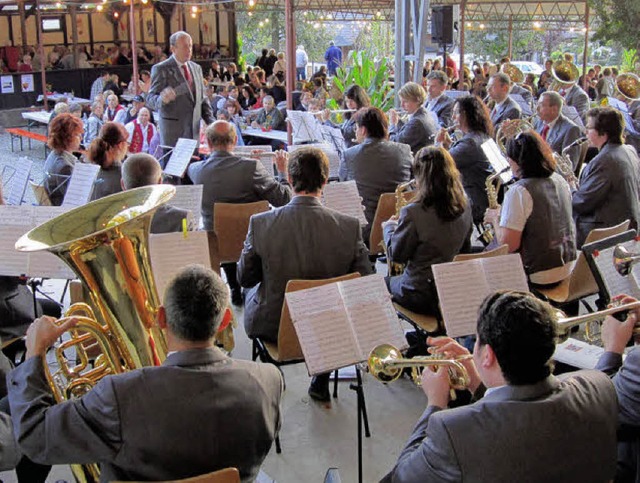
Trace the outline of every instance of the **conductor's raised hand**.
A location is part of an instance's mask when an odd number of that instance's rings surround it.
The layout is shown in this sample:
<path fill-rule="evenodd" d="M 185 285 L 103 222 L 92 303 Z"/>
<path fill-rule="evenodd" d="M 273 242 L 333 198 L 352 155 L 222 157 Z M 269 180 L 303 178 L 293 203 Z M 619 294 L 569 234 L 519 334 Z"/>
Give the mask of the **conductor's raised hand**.
<path fill-rule="evenodd" d="M 163 103 L 166 104 L 175 100 L 177 96 L 175 90 L 171 87 L 167 87 L 161 91 L 160 95 Z"/>
<path fill-rule="evenodd" d="M 44 356 L 46 352 L 63 333 L 77 324 L 77 319 L 73 318 L 68 319 L 60 324 L 56 324 L 56 319 L 48 316 L 42 316 L 34 321 L 27 329 L 26 338 L 26 358 L 38 356 Z"/>

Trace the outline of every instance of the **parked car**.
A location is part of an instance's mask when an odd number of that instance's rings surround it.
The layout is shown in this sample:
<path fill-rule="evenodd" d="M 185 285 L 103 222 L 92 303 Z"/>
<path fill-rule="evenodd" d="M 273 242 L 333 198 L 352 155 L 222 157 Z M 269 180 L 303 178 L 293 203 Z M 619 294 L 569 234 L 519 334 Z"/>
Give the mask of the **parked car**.
<path fill-rule="evenodd" d="M 524 74 L 532 73 L 537 76 L 541 75 L 544 70 L 544 68 L 538 64 L 534 62 L 526 61 L 514 61 L 510 63 L 519 68 Z"/>

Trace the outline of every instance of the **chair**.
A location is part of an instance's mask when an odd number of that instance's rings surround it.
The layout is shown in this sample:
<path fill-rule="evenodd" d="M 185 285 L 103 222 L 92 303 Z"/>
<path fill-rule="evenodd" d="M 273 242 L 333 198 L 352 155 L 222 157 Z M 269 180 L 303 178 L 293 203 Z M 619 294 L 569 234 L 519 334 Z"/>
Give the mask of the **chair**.
<path fill-rule="evenodd" d="M 35 183 L 29 180 L 29 185 L 33 193 L 35 198 L 38 205 L 43 206 L 52 206 L 52 203 L 46 190 L 44 186 Z"/>
<path fill-rule="evenodd" d="M 459 254 L 455 256 L 453 260 L 454 262 L 471 260 L 474 259 L 485 258 L 497 256 L 508 255 L 508 245 L 504 244 L 494 249 L 482 252 L 477 253 Z"/>
<path fill-rule="evenodd" d="M 236 262 L 239 260 L 248 230 L 250 217 L 255 214 L 268 211 L 269 209 L 269 203 L 265 200 L 256 202 L 239 204 L 225 203 L 214 203 L 213 230 L 215 232 L 218 242 L 218 254 L 220 263 L 227 263 Z"/>
<path fill-rule="evenodd" d="M 217 471 L 189 478 L 177 480 L 169 480 L 157 481 L 154 483 L 240 483 L 240 478 L 238 469 L 234 468 L 226 468 Z M 114 481 L 111 483 L 142 483 L 138 481 L 120 480 L 122 481 Z"/>
<path fill-rule="evenodd" d="M 535 291 L 543 295 L 552 304 L 558 306 L 563 306 L 572 302 L 581 301 L 590 313 L 593 311 L 586 303 L 583 299 L 587 297 L 598 293 L 599 289 L 588 264 L 585 256 L 583 252 L 579 251 L 577 259 L 570 275 L 557 285 L 550 288 L 535 287 Z M 595 229 L 590 231 L 585 241 L 585 245 L 597 241 L 620 234 L 628 230 L 630 221 L 626 220 L 618 225 L 611 227 L 600 229 Z"/>
<path fill-rule="evenodd" d="M 369 250 L 372 255 L 382 254 L 383 250 L 380 245 L 383 238 L 382 222 L 386 221 L 395 214 L 396 202 L 395 193 L 383 193 L 380 196 L 372 224 L 369 241 Z M 404 195 L 407 201 L 414 196 L 414 192 L 405 192 Z"/>
<path fill-rule="evenodd" d="M 582 170 L 584 166 L 584 162 L 586 158 L 589 147 L 589 142 L 583 142 L 580 146 L 580 151 L 578 161 L 575 168 L 574 173 L 579 180 L 579 178 Z"/>

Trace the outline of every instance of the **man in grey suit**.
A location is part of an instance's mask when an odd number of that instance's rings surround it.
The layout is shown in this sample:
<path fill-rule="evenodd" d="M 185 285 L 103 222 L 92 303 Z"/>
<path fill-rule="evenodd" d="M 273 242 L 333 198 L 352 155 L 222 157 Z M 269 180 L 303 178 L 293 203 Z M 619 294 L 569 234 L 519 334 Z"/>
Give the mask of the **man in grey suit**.
<path fill-rule="evenodd" d="M 228 467 L 237 467 L 243 482 L 254 481 L 280 427 L 280 401 L 283 389 L 283 380 L 278 370 L 271 365 L 231 359 L 215 347 L 213 340 L 228 305 L 228 290 L 220 278 L 210 269 L 195 264 L 184 268 L 167 286 L 163 305 L 158 311 L 158 325 L 166 331 L 169 355 L 161 366 L 144 368 L 104 378 L 82 398 L 55 404 L 43 372 L 43 359 L 48 348 L 66 330 L 75 326 L 75 318 L 56 326 L 49 317 L 37 318 L 27 333 L 27 360 L 9 375 L 9 399 L 16 436 L 24 453 L 37 462 L 57 464 L 99 462 L 101 467 L 101 481 L 125 480 L 146 481 L 183 479 Z"/>
<path fill-rule="evenodd" d="M 151 155 L 144 153 L 138 153 L 129 156 L 122 165 L 122 172 L 121 185 L 123 190 L 127 190 L 162 183 L 162 170 L 158 161 Z M 158 208 L 154 213 L 150 229 L 151 234 L 177 232 L 182 231 L 184 218 L 189 220 L 189 212 L 166 203 Z M 197 227 L 189 226 L 189 231 Z"/>
<path fill-rule="evenodd" d="M 521 119 L 521 108 L 509 95 L 511 82 L 509 76 L 501 72 L 491 75 L 487 88 L 489 96 L 495 103 L 490 115 L 492 123 L 497 130 L 500 123 L 506 120 L 517 119 Z"/>
<path fill-rule="evenodd" d="M 386 479 L 395 483 L 416 482 L 563 482 L 573 483 L 610 481 L 615 473 L 615 451 L 617 412 L 617 402 L 613 384 L 605 375 L 596 371 L 581 371 L 558 378 L 551 375 L 551 358 L 555 349 L 555 315 L 552 307 L 528 293 L 509 291 L 489 295 L 480 307 L 477 324 L 477 336 L 472 360 L 463 361 L 471 380 L 469 388 L 478 399 L 473 404 L 447 410 L 449 399 L 448 369 L 442 365 L 436 372 L 425 370 L 422 374 L 422 386 L 429 404 L 416 426 L 393 471 Z M 428 338 L 434 352 L 445 353 L 447 358 L 468 355 L 468 351 L 450 338 Z"/>
<path fill-rule="evenodd" d="M 328 160 L 324 152 L 317 148 L 305 148 L 294 152 L 290 158 L 288 168 L 289 180 L 296 194 L 289 204 L 272 211 L 255 215 L 250 220 L 249 229 L 238 266 L 238 278 L 241 285 L 250 290 L 245 301 L 244 324 L 248 337 L 256 337 L 273 342 L 277 340 L 286 283 L 293 279 L 317 279 L 330 278 L 356 272 L 366 275 L 372 272 L 372 266 L 368 259 L 368 251 L 362 240 L 361 228 L 357 219 L 324 207 L 320 201 L 322 190 L 328 179 L 329 173 Z M 329 400 L 329 375 L 315 378 L 309 393 L 314 399 Z M 287 154 L 281 151 L 275 156 L 285 158 Z"/>
<path fill-rule="evenodd" d="M 247 203 L 266 200 L 272 205 L 278 207 L 287 204 L 291 198 L 291 190 L 285 178 L 278 180 L 268 173 L 260 161 L 234 155 L 232 152 L 237 142 L 237 135 L 234 125 L 226 121 L 218 120 L 208 127 L 206 132 L 207 142 L 211 153 L 207 161 L 191 164 L 188 173 L 193 183 L 203 185 L 203 193 L 201 211 L 205 230 L 213 230 L 213 211 L 215 202 L 234 203 Z M 222 264 L 232 293 L 232 302 L 237 305 L 242 304 L 242 294 L 236 278 L 236 263 Z M 283 177 L 287 166 L 281 161 L 277 168 Z"/>
<path fill-rule="evenodd" d="M 382 193 L 394 192 L 399 184 L 409 181 L 411 175 L 412 157 L 409 145 L 388 141 L 388 125 L 386 116 L 380 109 L 372 107 L 362 109 L 355 114 L 356 135 L 360 143 L 353 146 L 345 151 L 343 161 L 340 167 L 340 181 L 355 180 L 359 193 L 362 198 L 365 209 L 365 216 L 368 223 L 363 230 L 363 237 L 367 245 L 379 198 Z"/>
<path fill-rule="evenodd" d="M 591 229 L 613 227 L 627 219 L 631 220 L 630 229 L 637 229 L 640 218 L 639 193 L 640 170 L 638 156 L 633 146 L 623 145 L 623 129 L 624 123 L 621 112 L 609 107 L 592 108 L 587 115 L 587 137 L 591 146 L 595 147 L 600 151 L 586 166 L 581 174 L 579 186 L 572 196 L 573 214 L 576 224 L 576 241 L 579 249 L 582 245 Z"/>
<path fill-rule="evenodd" d="M 562 113 L 563 98 L 556 92 L 552 91 L 547 91 L 542 93 L 538 101 L 537 110 L 538 116 L 534 127 L 555 153 L 562 154 L 564 149 L 571 145 L 581 137 L 581 132 L 580 127 L 567 118 Z M 575 171 L 580 155 L 580 145 L 576 145 L 569 149 L 567 153 Z"/>
<path fill-rule="evenodd" d="M 587 93 L 577 84 L 561 88 L 559 92 L 564 98 L 566 105 L 574 107 L 583 121 L 586 121 L 586 116 L 590 106 L 590 101 Z"/>
<path fill-rule="evenodd" d="M 424 107 L 426 96 L 424 89 L 421 85 L 413 82 L 408 82 L 402 87 L 398 93 L 401 103 L 401 107 L 405 110 L 408 117 L 406 121 L 402 121 L 394 108 L 389 112 L 390 126 L 390 140 L 399 143 L 407 144 L 411 147 L 412 153 L 416 153 L 423 147 L 433 144 L 438 129 L 435 121 Z"/>
<path fill-rule="evenodd" d="M 447 128 L 452 125 L 452 115 L 454 100 L 446 95 L 446 88 L 448 84 L 448 77 L 443 71 L 435 70 L 427 74 L 427 99 L 425 105 L 426 110 L 434 112 L 437 116 L 440 126 Z"/>
<path fill-rule="evenodd" d="M 158 127 L 162 144 L 166 146 L 174 146 L 179 138 L 198 139 L 200 131 L 200 123 L 202 119 L 207 125 L 214 121 L 210 103 L 204 93 L 204 84 L 201 66 L 190 60 L 192 55 L 192 39 L 188 33 L 180 31 L 171 35 L 170 40 L 172 56 L 166 60 L 153 66 L 151 72 L 151 85 L 146 100 L 147 106 L 159 113 Z"/>

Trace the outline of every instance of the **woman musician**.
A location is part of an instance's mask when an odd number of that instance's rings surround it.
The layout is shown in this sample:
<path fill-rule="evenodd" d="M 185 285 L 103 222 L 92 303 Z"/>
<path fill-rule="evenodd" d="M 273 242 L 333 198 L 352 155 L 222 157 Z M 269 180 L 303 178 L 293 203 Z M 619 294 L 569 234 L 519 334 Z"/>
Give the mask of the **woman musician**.
<path fill-rule="evenodd" d="M 356 85 L 352 85 L 344 92 L 344 102 L 346 109 L 351 112 L 345 112 L 345 121 L 341 124 L 340 129 L 344 138 L 345 144 L 345 150 L 357 144 L 356 139 L 356 125 L 354 115 L 359 109 L 371 106 L 369 97 L 364 89 L 360 86 Z M 322 121 L 327 122 L 331 114 L 330 110 L 323 110 Z"/>
<path fill-rule="evenodd" d="M 570 188 L 565 179 L 555 171 L 556 164 L 549 147 L 535 131 L 526 131 L 507 141 L 506 148 L 509 163 L 514 174 L 518 181 L 506 192 L 502 209 L 488 209 L 484 220 L 495 227 L 498 244 L 507 244 L 511 253 L 519 252 L 522 258 L 525 270 L 531 283 L 538 285 L 552 285 L 560 282 L 570 274 L 576 255 L 576 232 L 572 217 L 572 205 Z"/>

